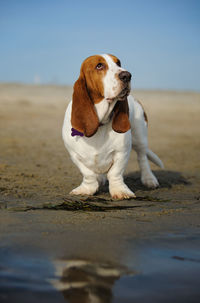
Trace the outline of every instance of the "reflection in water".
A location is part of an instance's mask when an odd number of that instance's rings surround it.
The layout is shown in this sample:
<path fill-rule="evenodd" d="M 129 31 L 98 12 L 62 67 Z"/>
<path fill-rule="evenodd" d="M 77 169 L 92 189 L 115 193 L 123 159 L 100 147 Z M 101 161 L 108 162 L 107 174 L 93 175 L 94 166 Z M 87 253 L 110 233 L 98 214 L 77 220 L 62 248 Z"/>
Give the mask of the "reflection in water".
<path fill-rule="evenodd" d="M 112 301 L 112 288 L 116 280 L 117 280 L 123 275 L 129 273 L 124 268 L 118 267 L 119 268 L 114 267 L 109 264 L 105 264 L 93 263 L 89 261 L 79 260 L 60 260 L 55 262 L 56 271 L 57 279 L 52 281 L 52 283 L 57 289 L 61 290 L 66 300 L 71 303 L 108 303 Z"/>
<path fill-rule="evenodd" d="M 85 260 L 62 260 L 54 261 L 43 255 L 36 256 L 24 255 L 20 252 L 0 248 L 0 303 L 11 303 L 15 302 L 26 303 L 53 303 L 57 302 L 80 303 L 141 302 L 149 302 L 160 303 L 161 301 L 166 303 L 183 302 L 200 303 L 200 290 L 199 286 L 200 276 L 200 235 L 193 235 L 188 237 L 184 235 L 178 236 L 170 236 L 154 239 L 146 240 L 142 239 L 141 242 L 134 242 L 129 255 L 126 256 L 126 263 L 129 267 L 135 269 L 132 278 L 126 268 L 108 263 L 87 261 Z"/>

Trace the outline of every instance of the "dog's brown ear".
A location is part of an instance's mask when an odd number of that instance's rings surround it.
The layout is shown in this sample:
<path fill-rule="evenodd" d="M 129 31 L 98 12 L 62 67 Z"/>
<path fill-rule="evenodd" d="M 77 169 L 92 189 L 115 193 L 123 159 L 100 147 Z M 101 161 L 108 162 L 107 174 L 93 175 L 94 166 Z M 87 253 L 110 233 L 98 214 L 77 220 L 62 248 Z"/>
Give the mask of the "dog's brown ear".
<path fill-rule="evenodd" d="M 128 101 L 126 97 L 126 100 L 121 101 L 117 101 L 117 102 L 114 108 L 114 115 L 112 123 L 112 127 L 115 132 L 120 133 L 124 133 L 128 131 L 131 127 L 129 119 L 129 112 Z"/>
<path fill-rule="evenodd" d="M 90 137 L 95 134 L 97 130 L 99 125 L 99 121 L 92 101 L 88 93 L 85 80 L 84 75 L 80 75 L 79 79 L 75 82 L 74 87 L 72 102 L 72 106 L 71 123 L 73 128 L 78 131 L 82 133 L 87 137 Z"/>

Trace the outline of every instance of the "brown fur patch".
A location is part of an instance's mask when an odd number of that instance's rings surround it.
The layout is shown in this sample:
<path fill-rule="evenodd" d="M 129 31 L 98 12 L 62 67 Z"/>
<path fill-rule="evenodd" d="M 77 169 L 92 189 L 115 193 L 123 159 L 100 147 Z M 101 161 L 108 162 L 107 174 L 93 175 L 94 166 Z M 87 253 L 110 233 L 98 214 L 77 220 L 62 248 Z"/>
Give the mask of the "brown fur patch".
<path fill-rule="evenodd" d="M 107 69 L 108 71 L 108 66 L 106 61 L 102 56 L 98 55 L 94 55 L 94 56 L 89 57 L 82 63 L 81 70 L 81 74 L 83 74 L 85 78 L 87 90 L 94 104 L 98 103 L 104 98 L 104 94 L 103 77 L 105 76 Z M 100 65 L 100 62 L 103 66 L 103 67 L 100 71 L 96 68 L 99 63 Z"/>
<path fill-rule="evenodd" d="M 128 131 L 131 127 L 129 119 L 129 110 L 127 98 L 123 101 L 118 101 L 115 106 L 114 109 L 114 115 L 112 123 L 112 126 L 113 130 L 119 133 L 124 133 Z"/>
<path fill-rule="evenodd" d="M 93 103 L 88 93 L 83 75 L 80 75 L 79 79 L 75 82 L 73 96 L 72 101 L 73 99 L 72 106 L 71 121 L 72 127 L 80 132 L 81 132 L 87 137 L 94 135 L 97 130 L 99 125 L 99 121 L 96 113 L 94 107 Z"/>

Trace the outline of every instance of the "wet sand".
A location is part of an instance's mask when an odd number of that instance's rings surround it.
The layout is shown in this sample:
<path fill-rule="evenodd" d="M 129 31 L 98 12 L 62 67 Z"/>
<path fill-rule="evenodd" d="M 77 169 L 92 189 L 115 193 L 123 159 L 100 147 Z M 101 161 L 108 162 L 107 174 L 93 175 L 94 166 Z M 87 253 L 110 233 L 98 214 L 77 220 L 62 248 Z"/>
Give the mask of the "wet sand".
<path fill-rule="evenodd" d="M 180 289 L 181 285 L 188 286 L 188 293 L 192 302 L 200 298 L 200 293 L 195 283 L 198 276 L 195 270 L 199 265 L 200 239 L 199 235 L 200 219 L 200 128 L 199 124 L 200 108 L 200 94 L 191 92 L 138 91 L 131 93 L 142 102 L 147 112 L 149 120 L 149 144 L 151 149 L 159 155 L 165 165 L 165 170 L 161 170 L 152 164 L 152 168 L 159 180 L 161 186 L 155 190 L 146 190 L 140 182 L 136 154 L 132 152 L 125 175 L 126 184 L 138 195 L 136 200 L 114 201 L 110 200 L 107 186 L 93 198 L 79 199 L 71 199 L 67 193 L 81 182 L 80 173 L 71 161 L 62 141 L 61 130 L 65 110 L 72 93 L 72 87 L 56 86 L 37 86 L 13 84 L 0 84 L 0 200 L 0 253 L 1 257 L 0 270 L 0 281 L 5 281 L 0 298 L 2 302 L 13 302 L 13 297 L 8 297 L 8 290 L 12 289 L 14 298 L 19 289 L 12 281 L 16 267 L 18 283 L 21 276 L 19 269 L 27 271 L 27 264 L 33 260 L 33 271 L 38 260 L 49 260 L 49 265 L 38 268 L 42 280 L 48 279 L 55 272 L 60 259 L 65 260 L 67 265 L 73 260 L 83 260 L 98 267 L 105 267 L 118 270 L 118 276 L 109 278 L 114 281 L 107 286 L 110 290 L 104 302 L 110 302 L 113 295 L 113 302 L 133 302 L 145 302 L 149 298 L 156 302 L 161 302 L 148 292 L 149 284 L 143 280 L 152 262 L 160 275 L 167 272 L 164 263 L 169 265 L 168 278 L 173 286 L 173 281 L 169 279 L 175 272 L 180 279 L 185 270 L 189 279 L 177 281 L 177 288 L 174 292 L 175 297 L 171 298 L 166 288 L 160 290 L 167 302 L 175 298 L 184 302 L 185 294 Z M 43 296 L 40 302 L 64 302 L 64 296 L 59 293 L 59 299 L 48 299 L 43 288 Z M 133 290 L 137 279 L 140 286 L 144 285 L 146 293 L 141 287 L 135 298 Z M 22 288 L 22 301 L 26 302 L 25 295 L 31 288 L 31 283 Z M 156 284 L 161 278 L 155 274 L 150 288 L 156 290 Z M 67 293 L 66 302 L 77 302 L 72 298 Z M 135 273 L 136 280 L 129 278 L 128 272 Z M 51 289 L 60 288 L 55 281 Z M 35 291 L 32 302 L 38 301 Z M 9 277 L 4 273 L 9 271 L 14 273 Z M 53 278 L 57 283 L 61 275 Z M 129 279 L 125 288 L 124 280 Z M 80 293 L 82 300 L 85 292 Z M 160 253 L 152 254 L 152 250 Z M 20 264 L 20 260 L 24 260 L 24 264 Z M 48 275 L 50 267 L 53 271 Z M 17 265 L 10 261 L 16 260 Z M 77 271 L 80 277 L 80 267 Z M 86 269 L 86 275 L 88 281 L 88 273 Z"/>

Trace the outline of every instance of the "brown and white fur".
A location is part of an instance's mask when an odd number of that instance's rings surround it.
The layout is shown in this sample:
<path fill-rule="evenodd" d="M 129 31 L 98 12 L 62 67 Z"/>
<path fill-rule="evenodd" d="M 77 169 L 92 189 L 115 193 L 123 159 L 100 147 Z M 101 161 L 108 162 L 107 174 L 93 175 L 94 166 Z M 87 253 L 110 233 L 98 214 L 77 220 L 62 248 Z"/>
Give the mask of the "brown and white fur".
<path fill-rule="evenodd" d="M 143 184 L 149 188 L 156 188 L 159 184 L 149 165 L 148 159 L 160 167 L 163 167 L 162 161 L 148 148 L 147 129 L 147 118 L 145 113 L 141 104 L 130 95 L 130 86 L 131 74 L 123 69 L 118 58 L 112 55 L 97 55 L 87 58 L 82 64 L 79 78 L 75 83 L 74 88 L 73 97 L 66 110 L 62 132 L 64 143 L 70 155 L 72 160 L 77 166 L 83 176 L 83 180 L 81 184 L 70 192 L 74 195 L 94 195 L 98 190 L 100 185 L 106 182 L 106 175 L 109 182 L 109 191 L 113 199 L 121 199 L 134 198 L 135 195 L 124 182 L 123 178 L 123 174 L 129 158 L 132 147 L 136 151 L 141 172 L 141 180 Z M 82 137 L 78 135 L 72 136 L 71 133 L 72 128 L 81 133 Z"/>

